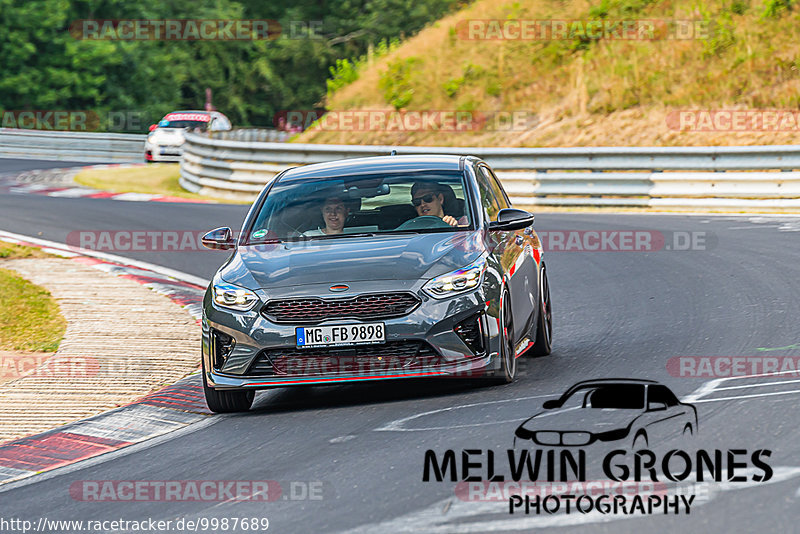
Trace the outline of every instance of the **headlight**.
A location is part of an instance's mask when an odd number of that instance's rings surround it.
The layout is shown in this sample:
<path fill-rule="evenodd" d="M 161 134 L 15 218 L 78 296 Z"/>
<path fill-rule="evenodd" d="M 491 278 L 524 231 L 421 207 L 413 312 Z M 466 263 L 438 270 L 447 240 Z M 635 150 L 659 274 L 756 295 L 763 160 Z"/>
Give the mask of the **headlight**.
<path fill-rule="evenodd" d="M 472 290 L 479 286 L 486 268 L 485 258 L 482 257 L 477 260 L 468 266 L 446 274 L 437 277 L 430 280 L 423 286 L 423 290 L 431 296 L 438 299 L 445 298 L 464 292 Z"/>
<path fill-rule="evenodd" d="M 213 285 L 213 299 L 215 304 L 221 307 L 237 311 L 249 311 L 259 299 L 253 291 L 216 279 Z"/>

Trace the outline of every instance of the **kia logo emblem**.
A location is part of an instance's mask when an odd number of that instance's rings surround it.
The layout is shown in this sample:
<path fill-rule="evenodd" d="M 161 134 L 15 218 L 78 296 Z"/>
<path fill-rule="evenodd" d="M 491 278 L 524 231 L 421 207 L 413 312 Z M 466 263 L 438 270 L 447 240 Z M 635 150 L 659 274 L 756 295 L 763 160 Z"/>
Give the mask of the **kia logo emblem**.
<path fill-rule="evenodd" d="M 334 285 L 330 287 L 330 291 L 336 292 L 340 292 L 345 291 L 349 289 L 349 286 L 344 284 L 340 284 L 338 285 Z"/>

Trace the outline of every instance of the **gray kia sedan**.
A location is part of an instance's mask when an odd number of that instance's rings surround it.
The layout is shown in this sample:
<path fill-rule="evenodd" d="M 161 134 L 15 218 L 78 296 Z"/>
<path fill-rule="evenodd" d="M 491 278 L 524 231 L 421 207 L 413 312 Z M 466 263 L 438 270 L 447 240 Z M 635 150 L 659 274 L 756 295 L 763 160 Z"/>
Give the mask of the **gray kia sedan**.
<path fill-rule="evenodd" d="M 514 380 L 517 358 L 524 354 L 545 355 L 551 352 L 552 326 L 551 303 L 541 244 L 533 228 L 534 215 L 513 207 L 493 171 L 479 158 L 443 155 L 391 156 L 332 161 L 285 170 L 267 185 L 250 210 L 238 237 L 228 228 L 215 229 L 202 238 L 205 247 L 233 252 L 212 280 L 204 298 L 202 359 L 204 390 L 209 409 L 216 412 L 246 411 L 252 405 L 255 390 L 279 387 L 427 377 L 485 378 L 502 384 Z"/>

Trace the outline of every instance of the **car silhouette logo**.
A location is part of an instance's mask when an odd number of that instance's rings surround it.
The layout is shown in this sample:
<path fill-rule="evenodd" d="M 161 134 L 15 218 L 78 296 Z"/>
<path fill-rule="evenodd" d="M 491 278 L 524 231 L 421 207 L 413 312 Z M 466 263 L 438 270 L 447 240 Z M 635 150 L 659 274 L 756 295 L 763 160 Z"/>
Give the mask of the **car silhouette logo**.
<path fill-rule="evenodd" d="M 349 286 L 345 284 L 340 284 L 338 285 L 334 285 L 329 287 L 330 291 L 337 292 L 341 292 L 345 291 L 349 289 Z"/>
<path fill-rule="evenodd" d="M 697 412 L 692 404 L 681 402 L 666 386 L 654 381 L 622 378 L 583 381 L 572 386 L 559 398 L 546 401 L 542 406 L 543 410 L 523 422 L 515 431 L 515 445 L 530 442 L 547 447 L 574 447 L 587 446 L 597 442 L 627 441 L 636 450 L 649 447 L 676 434 L 695 435 L 698 429 Z"/>

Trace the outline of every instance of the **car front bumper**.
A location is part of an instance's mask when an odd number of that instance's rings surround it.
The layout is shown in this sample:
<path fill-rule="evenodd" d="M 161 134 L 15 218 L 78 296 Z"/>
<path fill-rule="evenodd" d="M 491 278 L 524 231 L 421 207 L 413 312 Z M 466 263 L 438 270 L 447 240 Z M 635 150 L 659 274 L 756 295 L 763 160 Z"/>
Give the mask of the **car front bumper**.
<path fill-rule="evenodd" d="M 146 161 L 159 162 L 178 162 L 181 160 L 182 150 L 183 152 L 182 145 L 160 145 L 147 141 L 145 144 L 145 148 L 144 153 Z"/>
<path fill-rule="evenodd" d="M 313 357 L 305 357 L 302 349 L 297 349 L 295 328 L 306 324 L 277 324 L 259 313 L 267 299 L 261 294 L 262 301 L 251 311 L 243 313 L 221 309 L 211 301 L 211 293 L 207 291 L 204 299 L 203 328 L 203 361 L 207 385 L 218 389 L 267 388 L 287 386 L 329 384 L 392 379 L 438 377 L 478 378 L 492 375 L 500 367 L 498 355 L 500 348 L 497 298 L 487 295 L 483 289 L 441 300 L 431 298 L 418 289 L 417 282 L 392 281 L 392 292 L 405 289 L 417 295 L 422 302 L 412 311 L 401 317 L 363 321 L 385 323 L 386 342 L 382 344 L 315 349 Z M 482 350 L 473 350 L 454 329 L 461 324 L 471 324 L 480 320 Z M 392 358 L 392 347 L 404 347 L 404 344 L 420 344 L 415 358 Z M 219 357 L 219 333 L 231 338 L 233 342 L 224 359 Z M 312 325 L 346 325 L 363 323 L 353 319 L 332 319 Z M 358 292 L 374 292 L 377 288 L 373 283 L 351 284 Z M 301 287 L 302 292 L 319 296 L 320 287 Z M 280 351 L 281 357 L 266 356 Z M 282 361 L 284 353 L 290 354 Z"/>

